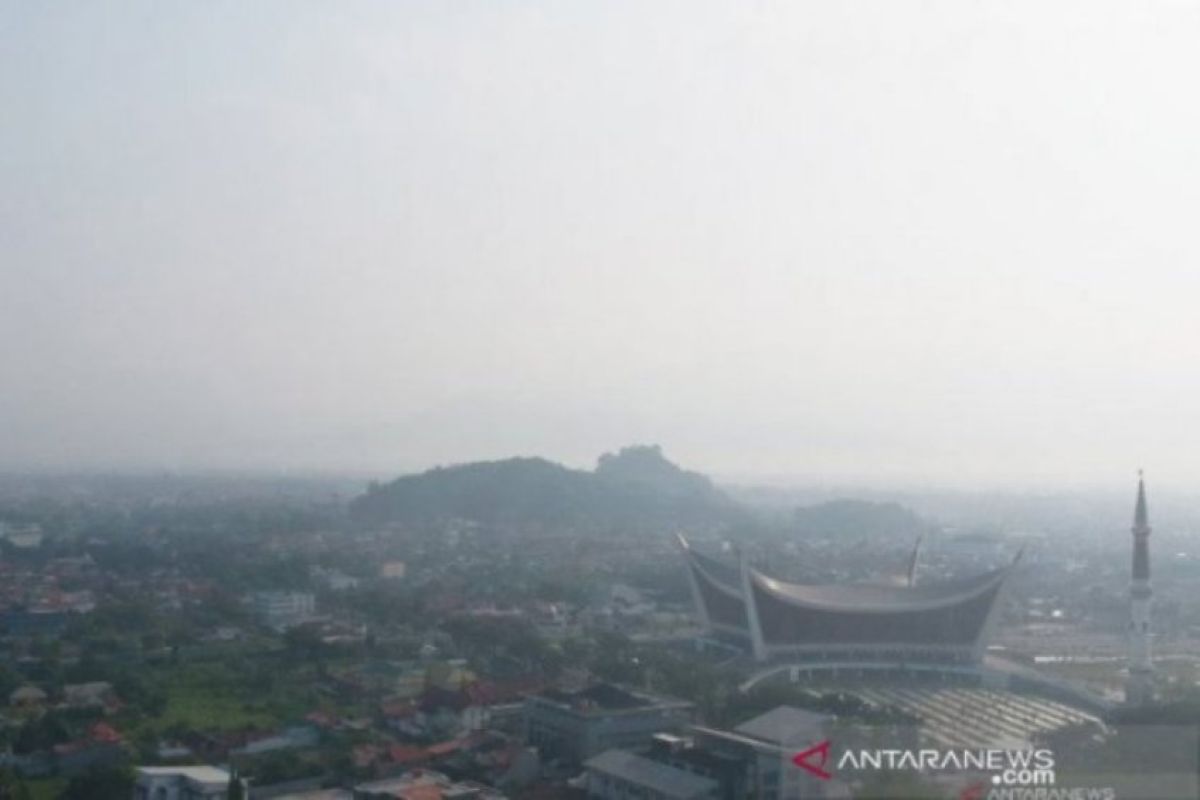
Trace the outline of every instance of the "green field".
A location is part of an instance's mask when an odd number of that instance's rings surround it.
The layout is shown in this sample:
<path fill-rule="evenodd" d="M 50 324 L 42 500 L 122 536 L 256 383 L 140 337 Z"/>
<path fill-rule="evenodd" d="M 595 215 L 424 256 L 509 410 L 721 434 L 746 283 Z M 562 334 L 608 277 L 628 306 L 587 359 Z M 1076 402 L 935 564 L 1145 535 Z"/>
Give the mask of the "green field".
<path fill-rule="evenodd" d="M 175 727 L 199 731 L 229 731 L 247 728 L 272 729 L 300 717 L 313 707 L 312 674 L 304 669 L 282 670 L 269 682 L 255 681 L 240 669 L 218 664 L 195 664 L 158 668 L 149 677 L 165 695 L 166 703 L 161 713 L 137 721 L 127 733 L 135 736 L 149 732 L 159 735 Z"/>
<path fill-rule="evenodd" d="M 160 731 L 179 724 L 195 730 L 234 730 L 248 727 L 267 728 L 278 725 L 280 720 L 261 706 L 250 704 L 232 692 L 216 692 L 207 687 L 181 685 L 169 688 L 167 706 L 162 715 L 152 722 Z"/>
<path fill-rule="evenodd" d="M 30 792 L 30 800 L 54 800 L 65 787 L 67 783 L 66 778 L 46 778 L 26 781 L 26 785 Z"/>

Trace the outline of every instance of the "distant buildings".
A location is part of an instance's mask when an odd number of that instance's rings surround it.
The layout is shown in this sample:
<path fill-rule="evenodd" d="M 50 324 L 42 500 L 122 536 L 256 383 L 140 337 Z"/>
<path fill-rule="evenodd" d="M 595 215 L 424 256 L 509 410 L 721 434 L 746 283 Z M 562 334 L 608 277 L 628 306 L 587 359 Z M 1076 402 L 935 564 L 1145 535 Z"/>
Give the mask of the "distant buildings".
<path fill-rule="evenodd" d="M 312 566 L 309 571 L 311 578 L 322 583 L 331 591 L 338 592 L 353 590 L 360 586 L 360 580 L 344 573 L 337 569 L 326 568 L 318 566 Z"/>
<path fill-rule="evenodd" d="M 48 697 L 46 692 L 35 686 L 28 685 L 17 688 L 9 695 L 9 704 L 16 709 L 27 710 L 34 710 L 42 708 L 46 704 Z"/>
<path fill-rule="evenodd" d="M 407 573 L 407 564 L 403 561 L 386 561 L 380 567 L 380 577 L 386 579 L 391 579 L 396 580 L 403 579 Z"/>
<path fill-rule="evenodd" d="M 278 631 L 282 631 L 301 625 L 314 619 L 315 615 L 315 598 L 313 594 L 305 592 L 266 591 L 253 593 L 248 600 L 254 614 L 266 625 Z"/>
<path fill-rule="evenodd" d="M 70 684 L 63 686 L 63 692 L 62 705 L 67 708 L 78 709 L 106 709 L 116 706 L 117 699 L 111 682 L 96 681 L 79 684 Z"/>
<path fill-rule="evenodd" d="M 265 753 L 314 747 L 319 744 L 319 731 L 314 727 L 307 725 L 289 726 L 276 734 L 252 740 L 241 746 L 230 751 L 230 755 L 243 756 L 253 756 Z"/>
<path fill-rule="evenodd" d="M 604 751 L 616 748 L 635 749 L 648 745 L 656 733 L 678 731 L 694 720 L 695 706 L 690 702 L 633 691 L 610 684 L 600 683 L 575 692 L 552 689 L 528 696 L 525 701 L 526 735 L 528 744 L 537 747 L 544 761 L 556 759 L 579 765 Z"/>
<path fill-rule="evenodd" d="M 12 547 L 19 550 L 29 550 L 36 549 L 42 546 L 44 539 L 44 535 L 40 525 L 34 524 L 28 524 L 20 525 L 9 522 L 0 521 L 0 541 L 5 541 Z"/>

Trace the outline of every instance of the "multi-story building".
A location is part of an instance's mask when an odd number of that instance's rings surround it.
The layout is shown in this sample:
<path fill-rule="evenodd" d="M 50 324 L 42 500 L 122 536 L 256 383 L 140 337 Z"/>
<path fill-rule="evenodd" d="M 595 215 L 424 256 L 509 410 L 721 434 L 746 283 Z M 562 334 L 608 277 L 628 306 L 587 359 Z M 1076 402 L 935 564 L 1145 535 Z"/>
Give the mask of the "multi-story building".
<path fill-rule="evenodd" d="M 304 624 L 315 617 L 315 599 L 313 594 L 304 592 L 264 591 L 254 593 L 250 598 L 250 604 L 253 611 L 265 625 L 280 631 Z"/>
<path fill-rule="evenodd" d="M 527 697 L 524 706 L 527 743 L 536 747 L 544 760 L 558 760 L 577 765 L 610 749 L 638 749 L 648 745 L 656 733 L 678 731 L 693 721 L 695 709 L 693 703 L 600 683 L 578 691 L 548 690 Z"/>
<path fill-rule="evenodd" d="M 692 725 L 684 735 L 656 734 L 649 746 L 637 752 L 613 749 L 586 761 L 586 789 L 589 796 L 603 800 L 623 800 L 627 798 L 659 798 L 663 800 L 777 800 L 784 797 L 821 796 L 813 778 L 799 769 L 787 767 L 786 762 L 797 749 L 823 738 L 828 717 L 800 709 L 783 705 L 727 731 Z"/>

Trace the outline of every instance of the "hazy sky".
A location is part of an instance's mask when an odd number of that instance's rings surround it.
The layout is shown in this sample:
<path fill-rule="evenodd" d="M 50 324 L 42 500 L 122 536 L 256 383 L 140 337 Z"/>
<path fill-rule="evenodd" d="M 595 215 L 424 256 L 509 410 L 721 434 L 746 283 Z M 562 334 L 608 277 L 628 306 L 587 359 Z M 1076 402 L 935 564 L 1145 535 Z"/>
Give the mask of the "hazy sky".
<path fill-rule="evenodd" d="M 1200 4 L 1177 2 L 896 2 L 299 2 L 32 2 L 0 0 L 0 466 L 11 468 L 317 468 L 392 471 L 521 452 L 587 465 L 602 451 L 635 441 L 659 442 L 676 461 L 725 475 L 1000 484 L 1127 482 L 1141 465 L 1164 486 L 1200 482 Z"/>

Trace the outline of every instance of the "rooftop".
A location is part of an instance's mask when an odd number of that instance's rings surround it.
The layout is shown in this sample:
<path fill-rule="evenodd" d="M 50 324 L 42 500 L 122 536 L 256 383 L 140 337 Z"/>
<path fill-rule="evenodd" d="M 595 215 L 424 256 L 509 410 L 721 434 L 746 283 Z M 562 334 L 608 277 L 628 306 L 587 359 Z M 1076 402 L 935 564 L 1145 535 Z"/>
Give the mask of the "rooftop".
<path fill-rule="evenodd" d="M 799 584 L 772 578 L 753 568 L 749 568 L 750 577 L 755 587 L 791 604 L 812 608 L 837 611 L 883 611 L 890 612 L 927 609 L 951 605 L 980 594 L 1004 579 L 1013 567 L 1009 564 L 994 570 L 951 581 L 914 585 L 887 583 L 823 584 Z M 692 548 L 685 539 L 680 538 L 680 543 L 687 557 L 703 579 L 738 597 L 742 595 L 740 569 L 736 564 L 700 552 Z"/>
<path fill-rule="evenodd" d="M 782 744 L 798 738 L 809 739 L 814 734 L 819 734 L 830 717 L 791 706 L 779 706 L 774 709 L 751 719 L 735 727 L 735 732 L 745 736 L 774 744 Z"/>
<path fill-rule="evenodd" d="M 535 695 L 549 701 L 570 707 L 578 711 L 595 712 L 623 711 L 660 706 L 688 705 L 685 701 L 633 691 L 609 683 L 597 683 L 580 690 L 572 691 L 550 688 Z"/>
<path fill-rule="evenodd" d="M 1010 569 L 1008 566 L 959 580 L 935 584 L 907 586 L 868 584 L 835 584 L 813 585 L 793 584 L 768 577 L 755 570 L 750 571 L 755 585 L 791 603 L 820 609 L 853 611 L 882 610 L 890 612 L 927 609 L 955 604 L 982 593 L 1006 577 Z"/>
<path fill-rule="evenodd" d="M 146 766 L 137 768 L 138 776 L 165 777 L 176 776 L 204 784 L 228 784 L 231 775 L 228 771 L 212 766 L 202 765 L 204 766 Z"/>
<path fill-rule="evenodd" d="M 469 781 L 457 782 L 453 781 L 444 774 L 433 770 L 413 770 L 401 776 L 367 782 L 355 786 L 355 794 L 378 795 L 389 795 L 406 800 L 451 800 L 455 798 L 499 798 L 504 797 L 490 787 Z"/>
<path fill-rule="evenodd" d="M 609 750 L 587 761 L 585 766 L 590 770 L 641 786 L 668 797 L 687 800 L 711 795 L 719 786 L 713 780 L 621 750 Z"/>

